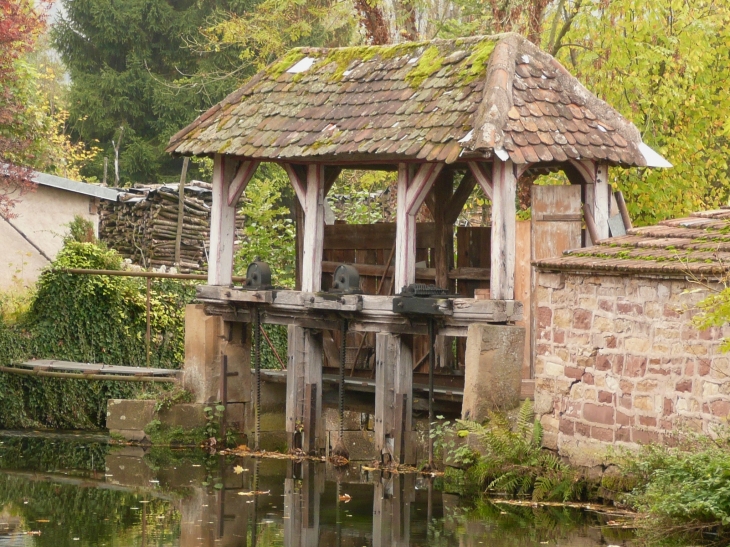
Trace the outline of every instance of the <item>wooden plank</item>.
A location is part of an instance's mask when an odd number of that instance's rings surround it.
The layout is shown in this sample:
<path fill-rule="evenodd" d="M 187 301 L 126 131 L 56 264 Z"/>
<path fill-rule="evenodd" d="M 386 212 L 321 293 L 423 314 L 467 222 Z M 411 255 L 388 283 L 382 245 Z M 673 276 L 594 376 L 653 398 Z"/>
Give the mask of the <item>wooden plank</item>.
<path fill-rule="evenodd" d="M 462 267 L 449 269 L 448 279 L 453 280 L 461 279 L 465 280 L 484 281 L 489 281 L 490 277 L 490 268 L 483 268 Z M 392 276 L 394 269 L 393 267 L 388 268 L 387 273 L 384 265 L 375 265 L 350 263 L 348 264 L 356 268 L 361 277 L 381 277 L 385 273 L 387 277 Z M 416 279 L 434 281 L 436 274 L 435 268 L 416 268 Z M 325 273 L 333 273 L 337 267 L 343 263 L 337 262 L 323 261 L 321 270 Z"/>
<path fill-rule="evenodd" d="M 175 376 L 180 375 L 182 371 L 175 369 L 169 369 L 115 365 L 108 365 L 100 363 L 84 363 L 59 360 L 38 359 L 15 364 L 13 366 L 22 366 L 44 370 L 53 370 L 78 371 L 87 373 L 102 374 L 129 374 L 151 376 Z"/>
<path fill-rule="evenodd" d="M 227 201 L 229 186 L 237 163 L 231 158 L 216 153 L 214 158 L 212 202 L 210 230 L 210 249 L 208 271 L 208 285 L 230 285 L 232 281 L 233 255 L 233 247 L 235 236 L 235 206 L 230 206 Z"/>
<path fill-rule="evenodd" d="M 308 292 L 318 292 L 321 287 L 321 279 L 322 275 L 321 268 L 323 250 L 324 228 L 324 165 L 313 164 L 308 166 L 307 174 L 306 203 L 304 207 L 305 215 L 302 266 L 302 290 Z"/>
<path fill-rule="evenodd" d="M 314 309 L 344 311 L 354 312 L 362 310 L 362 295 L 342 295 L 336 300 L 329 297 L 317 296 L 314 297 L 314 301 L 308 306 Z"/>
<path fill-rule="evenodd" d="M 514 296 L 514 291 L 516 211 L 516 179 L 514 174 L 513 165 L 510 160 L 504 161 L 494 158 L 492 171 L 493 193 L 491 251 L 491 276 L 490 283 L 491 299 L 512 300 Z"/>
<path fill-rule="evenodd" d="M 323 250 L 345 249 L 352 250 L 385 250 L 386 258 L 396 237 L 396 223 L 378 223 L 374 224 L 337 224 L 325 226 Z M 434 247 L 435 235 L 435 227 L 433 223 L 416 223 L 416 248 L 427 248 Z"/>
<path fill-rule="evenodd" d="M 322 339 L 320 334 L 311 329 L 304 329 L 304 352 L 300 354 L 304 362 L 304 380 L 305 386 L 311 386 L 311 397 L 305 397 L 304 404 L 304 414 L 305 418 L 309 417 L 311 421 L 309 430 L 305 427 L 304 445 L 303 449 L 310 454 L 323 455 L 326 447 L 325 427 L 322 418 L 322 378 L 323 356 Z"/>

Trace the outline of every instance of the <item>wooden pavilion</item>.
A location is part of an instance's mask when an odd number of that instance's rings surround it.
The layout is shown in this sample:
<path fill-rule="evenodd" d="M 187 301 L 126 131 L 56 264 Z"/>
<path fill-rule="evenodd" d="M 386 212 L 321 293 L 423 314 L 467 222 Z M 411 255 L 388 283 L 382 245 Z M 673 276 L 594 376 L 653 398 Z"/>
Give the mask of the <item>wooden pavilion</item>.
<path fill-rule="evenodd" d="M 523 309 L 514 296 L 516 187 L 519 177 L 561 170 L 577 188 L 595 226 L 593 236 L 598 239 L 609 237 L 609 218 L 615 214 L 607 167 L 668 167 L 667 162 L 643 143 L 636 127 L 586 89 L 556 60 L 520 36 L 511 33 L 462 39 L 334 49 L 298 48 L 254 76 L 250 81 L 171 138 L 167 151 L 176 155 L 211 156 L 215 161 L 208 286 L 200 288 L 200 297 L 227 310 L 226 321 L 251 321 L 250 306 L 263 306 L 265 321 L 291 325 L 289 333 L 287 428 L 292 445 L 296 434 L 304 429 L 302 445 L 307 452 L 323 448 L 321 425 L 322 328 L 339 329 L 338 317 L 347 316 L 350 329 L 377 333 L 376 446 L 384 451 L 389 445 L 396 460 L 407 461 L 407 437 L 411 430 L 413 352 L 409 335 L 426 333 L 426 322 L 393 313 L 391 296 L 364 295 L 335 304 L 317 295 L 322 289 L 325 230 L 325 197 L 342 169 L 397 170 L 397 206 L 394 253 L 395 293 L 416 281 L 418 255 L 416 216 L 424 202 L 435 219 L 430 247 L 435 283 L 446 288 L 453 279 L 453 223 L 477 183 L 492 202 L 491 232 L 487 249 L 490 300 L 454 299 L 453 310 L 440 321 L 439 335 L 465 337 L 468 325 L 475 322 L 503 324 L 521 319 Z M 261 162 L 276 162 L 286 170 L 301 207 L 300 290 L 254 295 L 231 289 L 236 203 Z"/>

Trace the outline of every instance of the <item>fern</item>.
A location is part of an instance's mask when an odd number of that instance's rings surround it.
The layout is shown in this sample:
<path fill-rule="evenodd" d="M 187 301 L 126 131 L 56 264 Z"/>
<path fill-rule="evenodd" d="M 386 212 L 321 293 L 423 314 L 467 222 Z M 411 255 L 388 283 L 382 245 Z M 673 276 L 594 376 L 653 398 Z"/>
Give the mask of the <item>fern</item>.
<path fill-rule="evenodd" d="M 506 415 L 492 412 L 484 424 L 466 420 L 457 420 L 456 427 L 477 436 L 481 446 L 481 456 L 468 471 L 469 480 L 481 485 L 488 491 L 504 493 L 512 496 L 521 495 L 531 496 L 535 500 L 567 500 L 579 497 L 583 490 L 583 484 L 572 470 L 554 453 L 542 449 L 543 428 L 539 421 L 535 419 L 533 405 L 528 399 L 519 409 L 513 429 Z"/>

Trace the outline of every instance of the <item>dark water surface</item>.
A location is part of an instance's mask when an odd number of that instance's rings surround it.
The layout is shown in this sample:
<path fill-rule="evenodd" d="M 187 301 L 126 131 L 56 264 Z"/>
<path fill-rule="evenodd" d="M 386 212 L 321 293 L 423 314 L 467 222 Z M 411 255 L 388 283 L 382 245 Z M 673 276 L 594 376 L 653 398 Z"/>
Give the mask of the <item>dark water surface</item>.
<path fill-rule="evenodd" d="M 601 527 L 606 519 L 593 513 L 561 508 L 529 508 L 469 502 L 442 491 L 442 480 L 432 481 L 416 475 L 387 475 L 354 466 L 342 473 L 325 464 L 281 460 L 222 457 L 195 450 L 147 449 L 109 446 L 101 435 L 37 434 L 0 432 L 0 547 L 165 546 L 247 547 L 260 546 L 315 547 L 455 546 L 464 547 L 494 547 L 555 545 L 577 547 L 607 545 L 628 545 L 628 538 Z"/>

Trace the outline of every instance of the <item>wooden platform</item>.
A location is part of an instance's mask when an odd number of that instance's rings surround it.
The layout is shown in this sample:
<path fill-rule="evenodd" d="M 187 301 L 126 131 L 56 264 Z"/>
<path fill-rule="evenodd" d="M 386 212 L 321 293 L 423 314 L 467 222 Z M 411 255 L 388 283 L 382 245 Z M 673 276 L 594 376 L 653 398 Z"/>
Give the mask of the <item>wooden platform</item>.
<path fill-rule="evenodd" d="M 367 295 L 350 295 L 334 298 L 329 295 L 288 290 L 272 291 L 251 291 L 235 288 L 208 285 L 196 287 L 198 300 L 208 304 L 207 313 L 225 316 L 225 320 L 251 322 L 249 311 L 253 304 L 259 305 L 262 312 L 262 322 L 270 324 L 293 325 L 310 328 L 339 330 L 342 317 L 348 317 L 348 330 L 364 332 L 386 332 L 404 334 L 427 334 L 427 317 L 410 317 L 393 312 L 393 296 Z M 518 300 L 479 300 L 471 298 L 453 298 L 453 309 L 432 317 L 439 323 L 438 334 L 446 336 L 465 337 L 469 325 L 473 323 L 503 323 L 523 320 L 523 304 Z"/>

